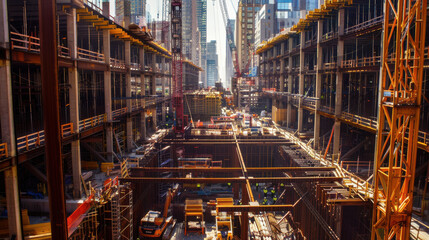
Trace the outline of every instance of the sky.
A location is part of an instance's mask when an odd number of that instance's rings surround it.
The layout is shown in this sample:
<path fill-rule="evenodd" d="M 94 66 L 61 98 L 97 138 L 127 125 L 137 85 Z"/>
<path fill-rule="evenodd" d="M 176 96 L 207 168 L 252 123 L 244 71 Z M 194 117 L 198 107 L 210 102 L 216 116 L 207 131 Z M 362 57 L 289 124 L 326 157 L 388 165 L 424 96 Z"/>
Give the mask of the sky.
<path fill-rule="evenodd" d="M 230 19 L 236 19 L 236 9 L 237 9 L 239 0 L 207 0 L 207 42 L 210 42 L 212 40 L 216 40 L 217 44 L 218 62 L 219 76 L 224 83 L 225 81 L 225 69 L 226 47 L 226 33 L 225 26 L 220 8 L 219 1 L 225 1 L 227 4 L 227 8 L 228 14 Z M 147 0 L 147 4 L 146 9 L 151 12 L 152 18 L 156 19 L 158 11 L 159 13 L 159 18 L 163 17 L 161 11 L 162 7 L 162 0 Z"/>

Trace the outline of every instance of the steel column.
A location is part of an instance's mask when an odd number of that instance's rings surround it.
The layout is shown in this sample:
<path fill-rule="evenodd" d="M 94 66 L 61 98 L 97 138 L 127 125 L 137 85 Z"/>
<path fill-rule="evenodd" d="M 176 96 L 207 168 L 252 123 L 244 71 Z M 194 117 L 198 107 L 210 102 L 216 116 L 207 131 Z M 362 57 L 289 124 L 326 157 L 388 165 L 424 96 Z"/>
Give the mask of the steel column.
<path fill-rule="evenodd" d="M 59 113 L 58 80 L 57 42 L 56 27 L 56 0 L 39 0 L 39 15 L 40 37 L 40 46 L 42 89 L 43 113 L 45 136 L 46 169 L 48 181 L 49 203 L 51 226 L 51 233 L 52 239 L 67 239 L 67 226 L 65 208 L 63 168 L 61 154 L 61 142 Z"/>

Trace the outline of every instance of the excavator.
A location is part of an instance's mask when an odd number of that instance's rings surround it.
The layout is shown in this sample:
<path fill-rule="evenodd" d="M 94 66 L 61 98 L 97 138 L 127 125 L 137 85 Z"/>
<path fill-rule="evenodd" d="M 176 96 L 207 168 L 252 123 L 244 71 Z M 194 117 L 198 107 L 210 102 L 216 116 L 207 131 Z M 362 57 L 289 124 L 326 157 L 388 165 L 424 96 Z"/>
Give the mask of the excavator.
<path fill-rule="evenodd" d="M 139 230 L 139 234 L 141 238 L 146 239 L 164 239 L 164 236 L 166 236 L 166 239 L 169 239 L 168 235 L 171 233 L 175 226 L 176 220 L 171 217 L 173 216 L 168 216 L 168 212 L 170 204 L 172 200 L 177 193 L 178 192 L 179 184 L 176 184 L 173 189 L 169 188 L 166 195 L 166 201 L 165 199 L 164 209 L 162 215 L 159 211 L 149 210 L 145 216 L 141 220 Z"/>

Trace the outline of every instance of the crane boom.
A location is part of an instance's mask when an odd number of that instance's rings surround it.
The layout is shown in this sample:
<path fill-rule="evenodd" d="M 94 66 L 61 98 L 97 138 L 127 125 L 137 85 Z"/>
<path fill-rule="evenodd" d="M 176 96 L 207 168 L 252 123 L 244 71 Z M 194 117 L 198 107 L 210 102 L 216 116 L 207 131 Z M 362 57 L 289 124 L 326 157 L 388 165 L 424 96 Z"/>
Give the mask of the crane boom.
<path fill-rule="evenodd" d="M 175 109 L 175 126 L 174 128 L 176 135 L 182 135 L 184 132 L 184 112 L 183 101 L 182 78 L 182 0 L 171 0 L 171 26 L 172 48 L 172 67 L 173 89 L 173 106 Z"/>

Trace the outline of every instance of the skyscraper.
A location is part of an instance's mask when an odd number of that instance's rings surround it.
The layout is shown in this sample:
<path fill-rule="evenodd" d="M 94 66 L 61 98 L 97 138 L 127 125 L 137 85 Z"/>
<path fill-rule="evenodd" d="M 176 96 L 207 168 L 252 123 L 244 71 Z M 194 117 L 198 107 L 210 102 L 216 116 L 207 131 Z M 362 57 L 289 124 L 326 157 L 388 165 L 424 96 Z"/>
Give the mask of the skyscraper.
<path fill-rule="evenodd" d="M 206 69 L 206 65 L 207 55 L 206 51 L 207 35 L 207 0 L 197 0 L 197 16 L 198 28 L 200 36 L 200 56 L 198 64 L 201 68 Z M 203 86 L 207 86 L 206 76 L 205 72 L 200 71 L 200 80 L 203 84 Z"/>
<path fill-rule="evenodd" d="M 256 13 L 255 22 L 255 43 L 254 41 L 255 48 L 262 42 L 266 40 L 276 33 L 275 18 L 275 5 L 273 4 L 266 4 L 262 6 L 262 8 Z"/>
<path fill-rule="evenodd" d="M 229 88 L 231 87 L 231 79 L 234 75 L 234 69 L 232 57 L 232 53 L 231 53 L 228 41 L 228 39 L 226 39 L 226 52 L 225 71 L 225 77 L 223 83 L 224 87 Z M 227 28 L 230 27 L 232 32 L 235 32 L 235 19 L 228 19 L 227 26 Z M 231 40 L 235 41 L 234 36 L 235 35 L 232 35 L 233 39 Z"/>
<path fill-rule="evenodd" d="M 207 86 L 215 86 L 215 84 L 218 80 L 218 56 L 216 50 L 216 40 L 212 40 L 212 41 L 207 43 Z"/>
<path fill-rule="evenodd" d="M 269 0 L 240 0 L 236 18 L 236 44 L 240 69 L 241 72 L 247 71 L 246 67 L 248 67 L 249 61 L 251 58 L 252 52 L 254 48 L 255 16 L 260 9 L 263 4 L 269 3 Z"/>
<path fill-rule="evenodd" d="M 198 35 L 198 30 L 196 10 L 196 2 L 191 0 L 183 0 L 182 5 L 183 3 L 182 12 L 182 32 L 183 56 L 188 59 L 195 63 L 198 63 L 197 51 L 199 51 L 199 46 L 195 43 L 199 42 Z"/>
<path fill-rule="evenodd" d="M 131 23 L 140 24 L 140 22 L 144 20 L 146 9 L 146 0 L 130 0 L 131 2 L 131 10 L 130 8 L 131 16 L 131 20 L 130 18 Z"/>

